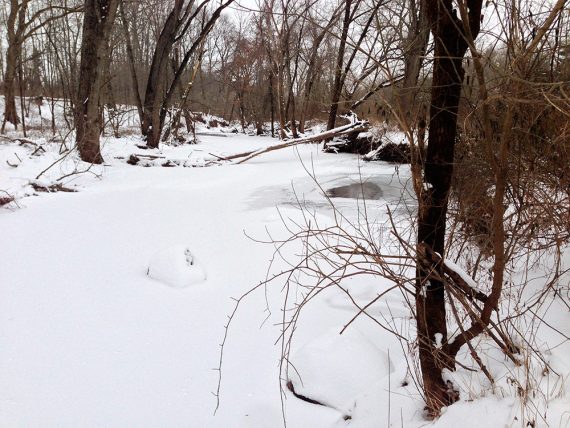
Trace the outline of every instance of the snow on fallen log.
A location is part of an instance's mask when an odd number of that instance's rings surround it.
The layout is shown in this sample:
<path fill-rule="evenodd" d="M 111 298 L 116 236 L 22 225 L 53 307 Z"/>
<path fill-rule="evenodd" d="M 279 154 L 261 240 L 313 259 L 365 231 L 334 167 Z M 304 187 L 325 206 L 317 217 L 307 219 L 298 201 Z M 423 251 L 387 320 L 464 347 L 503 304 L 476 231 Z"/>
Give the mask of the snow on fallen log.
<path fill-rule="evenodd" d="M 236 154 L 225 157 L 223 160 L 228 160 L 241 159 L 235 164 L 240 164 L 260 155 L 266 153 L 277 150 L 302 144 L 313 143 L 356 132 L 367 132 L 370 126 L 368 121 L 361 120 L 326 131 L 307 137 L 305 137 L 289 140 L 280 144 L 255 150 Z"/>
<path fill-rule="evenodd" d="M 42 192 L 50 193 L 59 192 L 64 192 L 73 193 L 78 191 L 74 189 L 67 187 L 60 183 L 54 183 L 36 179 L 37 180 L 30 180 L 29 183 L 35 191 Z"/>

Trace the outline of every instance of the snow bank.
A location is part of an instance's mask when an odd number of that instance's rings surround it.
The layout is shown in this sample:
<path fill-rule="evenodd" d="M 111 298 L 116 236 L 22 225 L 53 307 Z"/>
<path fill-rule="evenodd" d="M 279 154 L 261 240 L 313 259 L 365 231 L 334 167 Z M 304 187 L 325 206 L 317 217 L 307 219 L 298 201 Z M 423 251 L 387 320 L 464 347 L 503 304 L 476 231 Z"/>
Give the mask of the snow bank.
<path fill-rule="evenodd" d="M 183 245 L 178 245 L 166 248 L 154 254 L 150 261 L 147 273 L 149 277 L 175 288 L 184 288 L 202 282 L 206 279 L 206 274 L 189 248 Z"/>
<path fill-rule="evenodd" d="M 348 330 L 341 335 L 337 328 L 306 344 L 292 356 L 289 371 L 289 379 L 292 383 L 296 393 L 342 411 L 349 413 L 357 396 L 367 389 L 374 383 L 388 375 L 393 370 L 387 353 L 379 349 L 362 335 L 355 330 Z"/>

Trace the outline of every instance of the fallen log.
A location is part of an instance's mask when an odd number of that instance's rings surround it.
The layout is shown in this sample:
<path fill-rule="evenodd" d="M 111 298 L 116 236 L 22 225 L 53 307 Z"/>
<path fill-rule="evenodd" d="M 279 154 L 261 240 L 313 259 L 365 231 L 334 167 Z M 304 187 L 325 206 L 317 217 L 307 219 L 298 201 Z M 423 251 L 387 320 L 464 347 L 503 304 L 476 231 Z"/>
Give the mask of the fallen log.
<path fill-rule="evenodd" d="M 0 207 L 9 204 L 13 202 L 15 202 L 15 197 L 10 194 L 6 191 L 4 190 L 0 190 L 0 192 L 2 192 L 7 196 L 1 196 L 0 194 Z"/>
<path fill-rule="evenodd" d="M 20 144 L 21 145 L 30 145 L 34 147 L 38 147 L 38 144 L 26 138 L 21 137 L 13 138 L 9 137 L 5 135 L 0 135 L 0 138 L 11 142 L 15 142 Z"/>
<path fill-rule="evenodd" d="M 52 184 L 45 184 L 37 181 L 33 181 L 29 183 L 35 191 L 42 192 L 52 193 L 57 192 L 69 192 L 73 193 L 78 191 L 68 187 L 66 187 L 60 183 Z"/>
<path fill-rule="evenodd" d="M 289 140 L 277 145 L 272 146 L 251 151 L 231 155 L 223 158 L 225 161 L 243 158 L 235 163 L 240 164 L 260 155 L 266 153 L 277 150 L 302 144 L 313 143 L 352 133 L 369 131 L 370 124 L 366 121 L 357 121 L 352 123 L 335 128 L 315 135 Z"/>
<path fill-rule="evenodd" d="M 153 155 L 139 154 L 131 154 L 126 162 L 131 165 L 136 165 L 140 162 L 141 158 L 147 159 L 150 160 L 163 159 L 166 157 L 162 156 Z"/>

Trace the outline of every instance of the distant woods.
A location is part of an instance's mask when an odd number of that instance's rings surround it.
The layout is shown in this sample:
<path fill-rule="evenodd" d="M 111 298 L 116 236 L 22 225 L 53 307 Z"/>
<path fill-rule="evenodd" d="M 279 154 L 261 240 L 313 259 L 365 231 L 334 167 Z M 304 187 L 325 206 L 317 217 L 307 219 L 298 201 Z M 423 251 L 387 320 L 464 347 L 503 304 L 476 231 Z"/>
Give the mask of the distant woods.
<path fill-rule="evenodd" d="M 358 117 L 401 132 L 408 144 L 411 161 L 411 180 L 417 203 L 414 244 L 407 249 L 416 266 L 412 310 L 416 323 L 421 385 L 429 416 L 435 417 L 457 398 L 452 386 L 441 376 L 445 369 L 454 370 L 459 349 L 467 345 L 482 371 L 486 370 L 470 342 L 486 333 L 514 363 L 518 363 L 516 346 L 498 314 L 509 275 L 509 265 L 532 253 L 538 258 L 547 251 L 558 251 L 570 240 L 570 174 L 570 10 L 566 1 L 400 0 L 260 0 L 254 9 L 248 9 L 235 0 L 8 0 L 0 5 L 2 90 L 4 98 L 1 132 L 38 132 L 25 126 L 31 108 L 47 105 L 50 110 L 49 132 L 54 136 L 64 121 L 82 160 L 92 163 L 103 163 L 99 142 L 102 132 L 139 134 L 148 148 L 157 148 L 164 141 L 192 131 L 196 111 L 214 115 L 244 132 L 271 135 L 290 142 L 277 144 L 271 150 L 313 140 L 304 135 L 317 122 L 328 130 L 337 129 L 345 117 Z M 479 283 L 477 289 L 443 262 L 453 252 L 464 258 L 470 279 Z M 55 102 L 63 106 L 63 114 L 56 125 Z M 554 284 L 561 275 L 556 269 L 550 283 Z"/>
<path fill-rule="evenodd" d="M 92 7 L 117 9 L 105 43 L 105 56 L 100 63 L 100 107 L 117 114 L 127 105 L 138 110 L 143 134 L 154 147 L 160 138 L 157 133 L 170 116 L 169 108 L 176 106 L 212 113 L 229 121 L 238 120 L 242 128 L 253 126 L 261 133 L 263 123 L 274 121 L 284 137 L 286 131 L 294 136 L 304 131 L 310 118 L 326 120 L 329 129 L 335 126 L 338 116 L 351 108 L 370 120 L 390 120 L 395 105 L 410 114 L 424 114 L 428 106 L 425 89 L 429 85 L 431 65 L 431 43 L 425 6 L 415 1 L 371 0 L 347 0 L 335 2 L 308 0 L 263 0 L 251 12 L 232 1 L 163 1 L 143 0 L 97 1 L 61 0 L 11 0 L 3 3 L 0 18 L 4 24 L 1 67 L 5 105 L 2 121 L 22 126 L 21 117 L 29 106 L 16 106 L 16 95 L 66 98 L 71 120 L 78 97 L 82 42 L 85 35 L 84 20 Z M 558 46 L 553 53 L 551 68 L 556 69 L 569 48 L 566 40 L 567 20 L 565 16 L 556 22 L 558 38 L 551 41 Z M 520 43 L 527 43 L 537 25 L 526 24 L 520 30 Z M 492 4 L 481 14 L 494 14 Z M 424 89 L 419 95 L 414 92 L 419 88 Z"/>
<path fill-rule="evenodd" d="M 329 130 L 337 124 L 338 117 L 352 107 L 365 117 L 382 120 L 390 116 L 384 98 L 394 94 L 393 84 L 398 84 L 411 64 L 427 50 L 427 27 L 413 2 L 347 0 L 336 3 L 302 0 L 264 0 L 252 11 L 230 0 L 185 1 L 71 0 L 9 0 L 0 9 L 0 19 L 5 23 L 1 56 L 2 88 L 5 99 L 2 129 L 8 123 L 23 129 L 29 105 L 17 105 L 17 98 L 65 99 L 68 125 L 84 127 L 82 116 L 87 114 L 89 123 L 94 122 L 93 107 L 106 114 L 104 120 L 120 122 L 119 115 L 126 109 L 136 109 L 141 132 L 151 147 L 157 146 L 163 132 L 173 119 L 180 120 L 173 108 L 211 113 L 229 121 L 238 121 L 241 128 L 253 127 L 260 134 L 269 121 L 271 132 L 283 138 L 303 133 L 310 119 L 326 120 Z M 416 88 L 420 74 L 418 66 L 407 74 L 406 85 Z M 92 89 L 96 94 L 82 107 Z"/>
<path fill-rule="evenodd" d="M 187 111 L 201 111 L 219 116 L 228 121 L 237 121 L 242 130 L 250 127 L 259 133 L 270 132 L 283 138 L 305 132 L 311 118 L 326 121 L 328 129 L 334 128 L 340 116 L 351 110 L 372 121 L 398 123 L 395 111 L 402 112 L 414 126 L 429 115 L 429 90 L 433 65 L 433 47 L 426 3 L 412 0 L 342 0 L 335 2 L 312 0 L 262 0 L 252 11 L 231 0 L 171 1 L 139 0 L 10 0 L 0 9 L 0 19 L 5 23 L 1 56 L 2 88 L 5 99 L 2 130 L 8 122 L 23 129 L 29 105 L 16 103 L 17 96 L 65 99 L 70 126 L 75 126 L 81 109 L 93 109 L 76 105 L 85 101 L 86 85 L 93 85 L 97 100 L 90 100 L 113 126 L 115 135 L 125 109 L 136 109 L 142 135 L 151 147 L 157 147 L 164 131 L 176 131 L 189 117 Z M 554 24 L 556 32 L 548 33 L 549 74 L 559 73 L 569 48 L 567 37 L 568 16 L 563 14 Z M 533 3 L 529 0 L 517 8 L 519 15 L 518 44 L 527 44 L 541 19 L 539 6 L 532 16 Z M 503 12 L 502 5 L 487 4 L 481 11 L 480 21 Z M 484 53 L 487 60 L 508 54 L 509 46 L 491 45 L 495 48 Z M 475 83 L 475 69 L 467 62 L 465 84 Z M 88 48 L 93 31 L 100 46 Z M 94 59 L 84 58 L 91 51 Z"/>

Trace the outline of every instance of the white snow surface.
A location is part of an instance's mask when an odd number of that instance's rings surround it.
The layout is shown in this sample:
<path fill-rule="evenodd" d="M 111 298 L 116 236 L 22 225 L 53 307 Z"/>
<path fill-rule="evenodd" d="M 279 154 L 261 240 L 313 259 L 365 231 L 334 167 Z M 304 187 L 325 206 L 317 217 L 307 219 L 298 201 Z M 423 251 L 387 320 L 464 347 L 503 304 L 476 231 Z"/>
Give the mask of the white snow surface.
<path fill-rule="evenodd" d="M 473 289 L 475 290 L 479 290 L 478 284 L 470 277 L 468 273 L 463 270 L 462 268 L 452 261 L 448 259 L 444 259 L 444 264 L 451 270 L 459 275 L 463 281 Z"/>
<path fill-rule="evenodd" d="M 180 244 L 160 250 L 152 256 L 147 272 L 147 275 L 151 278 L 164 283 L 175 288 L 183 288 L 203 282 L 206 278 L 206 274 L 193 252 L 189 247 Z"/>
<path fill-rule="evenodd" d="M 291 358 L 291 366 L 289 370 L 289 377 L 296 393 L 313 399 L 349 415 L 351 414 L 357 397 L 364 392 L 373 384 L 381 380 L 392 372 L 392 365 L 386 352 L 378 348 L 354 329 L 346 331 L 340 335 L 338 329 L 332 329 L 321 336 L 313 339 L 299 349 Z"/>
<path fill-rule="evenodd" d="M 341 289 L 329 288 L 303 310 L 291 347 L 291 359 L 302 378 L 289 373 L 298 391 L 329 404 L 320 406 L 301 401 L 286 390 L 279 368 L 282 309 L 281 283 L 259 289 L 243 301 L 230 326 L 224 350 L 219 409 L 214 416 L 221 342 L 236 299 L 266 278 L 270 260 L 276 273 L 288 267 L 274 259 L 274 246 L 259 241 L 288 237 L 281 220 L 301 221 L 301 214 L 294 207 L 299 197 L 324 225 L 334 222 L 327 200 L 306 170 L 313 171 L 323 189 L 364 179 L 381 185 L 385 200 L 367 202 L 367 212 L 377 226 L 387 222 L 385 206 L 388 202 L 396 214 L 401 207 L 399 195 L 409 176 L 408 170 L 381 163 L 361 164 L 355 155 L 322 153 L 316 144 L 267 153 L 244 164 L 206 167 L 142 167 L 125 163 L 131 153 L 145 153 L 202 165 L 222 154 L 236 153 L 274 144 L 275 140 L 265 137 L 203 135 L 199 144 L 140 151 L 138 137 L 103 138 L 104 166 L 88 166 L 73 154 L 60 161 L 59 143 L 41 140 L 46 152 L 35 156 L 32 148 L 9 142 L 0 143 L 0 187 L 17 199 L 0 209 L 0 427 L 280 427 L 285 416 L 288 427 L 483 427 L 516 426 L 520 401 L 511 380 L 523 369 L 508 365 L 500 352 L 492 349 L 481 358 L 497 380 L 497 386 L 486 385 L 483 377 L 461 369 L 451 375 L 461 390 L 461 402 L 449 407 L 438 421 L 428 422 L 422 416 L 423 402 L 407 371 L 407 350 L 414 342 L 402 343 L 367 317 L 359 316 L 341 336 L 339 332 L 359 311 Z M 537 417 L 537 426 L 569 426 L 570 345 L 544 333 L 545 355 L 563 379 L 555 381 L 552 373 L 542 375 L 549 406 L 545 419 Z M 404 300 L 396 294 L 369 307 L 366 311 L 413 338 L 415 334 Z M 362 308 L 390 284 L 376 277 L 355 277 L 343 284 Z M 79 192 L 39 193 L 28 184 L 53 162 L 57 163 L 39 178 L 44 185 L 60 183 Z M 555 303 L 552 324 L 568 333 L 570 316 L 564 305 Z M 353 200 L 335 200 L 347 219 L 355 220 L 360 211 Z M 467 353 L 463 354 L 463 365 L 477 367 Z"/>

